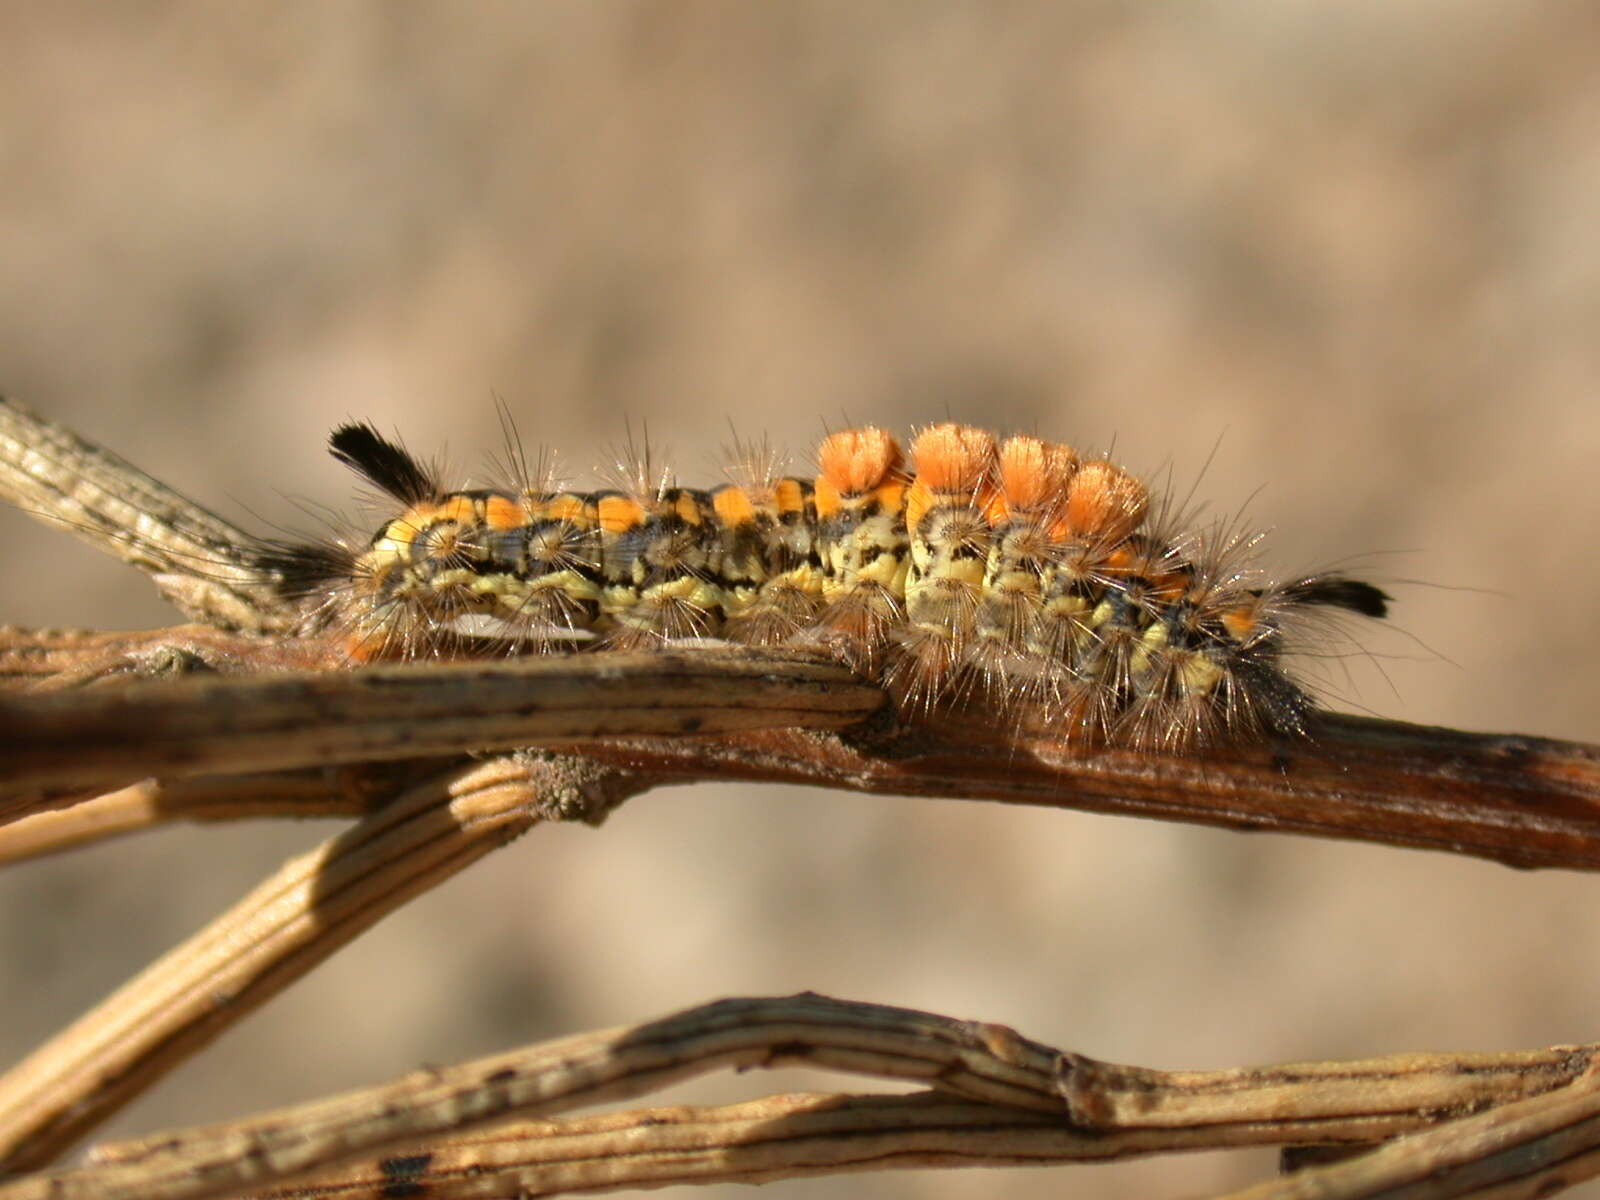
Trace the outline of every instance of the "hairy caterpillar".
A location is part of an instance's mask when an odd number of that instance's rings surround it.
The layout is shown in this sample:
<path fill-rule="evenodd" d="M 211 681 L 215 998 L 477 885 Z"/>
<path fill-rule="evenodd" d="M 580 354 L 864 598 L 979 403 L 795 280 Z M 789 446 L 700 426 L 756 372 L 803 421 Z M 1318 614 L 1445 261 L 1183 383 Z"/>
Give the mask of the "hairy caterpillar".
<path fill-rule="evenodd" d="M 1069 738 L 1155 748 L 1189 748 L 1224 738 L 1305 734 L 1314 702 L 1282 665 L 1298 622 L 1321 611 L 1384 617 L 1389 599 L 1379 588 L 1334 572 L 1272 582 L 1253 565 L 1259 537 L 1230 528 L 1184 534 L 1168 519 L 1151 519 L 1152 497 L 1145 483 L 1103 458 L 1082 458 L 1067 445 L 944 422 L 918 432 L 905 456 L 894 436 L 874 426 L 833 433 L 819 446 L 815 479 L 780 475 L 771 454 L 747 454 L 738 479 L 706 490 L 679 486 L 636 463 L 626 486 L 590 492 L 565 491 L 526 472 L 510 486 L 450 492 L 427 465 L 365 423 L 335 429 L 330 452 L 402 509 L 362 544 L 263 545 L 257 563 L 308 603 L 307 632 L 337 632 L 352 662 L 492 652 L 536 653 L 587 648 L 639 648 L 684 639 L 718 639 L 760 646 L 811 645 L 879 678 L 908 713 L 958 701 L 1026 708 Z"/>

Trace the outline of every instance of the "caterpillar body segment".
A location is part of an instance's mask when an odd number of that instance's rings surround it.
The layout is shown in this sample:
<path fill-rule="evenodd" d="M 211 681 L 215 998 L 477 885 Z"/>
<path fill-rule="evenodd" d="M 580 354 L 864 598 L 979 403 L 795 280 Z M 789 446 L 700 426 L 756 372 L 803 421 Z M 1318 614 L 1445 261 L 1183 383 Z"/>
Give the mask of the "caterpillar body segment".
<path fill-rule="evenodd" d="M 713 502 L 724 529 L 724 638 L 756 646 L 776 646 L 791 640 L 816 623 L 822 608 L 823 568 L 817 537 L 817 515 L 814 484 L 799 478 L 781 477 L 757 487 L 729 484 L 713 492 Z"/>
<path fill-rule="evenodd" d="M 906 495 L 905 516 L 909 556 L 905 579 L 905 622 L 894 634 L 895 651 L 885 682 L 904 708 L 927 710 L 959 680 L 972 646 L 979 609 L 983 601 L 992 539 L 991 519 L 997 502 L 994 492 L 998 445 L 992 433 L 947 422 L 921 431 L 911 446 L 913 481 Z"/>
<path fill-rule="evenodd" d="M 714 516 L 710 494 L 698 489 L 665 487 L 646 501 L 614 493 L 599 499 L 601 537 L 599 571 L 605 581 L 600 602 L 604 645 L 635 650 L 675 639 L 713 637 L 720 632 L 722 612 L 721 566 L 723 534 Z"/>
<path fill-rule="evenodd" d="M 1059 691 L 1067 641 L 1063 629 L 1051 630 L 1047 624 L 1069 614 L 1060 605 L 1047 610 L 1044 586 L 1062 558 L 1066 501 L 1069 486 L 1079 464 L 1073 447 L 1018 435 L 1000 444 L 996 452 L 993 484 L 986 514 L 991 530 L 973 631 L 971 660 L 977 684 L 1002 701 L 1033 702 Z"/>
<path fill-rule="evenodd" d="M 820 563 L 822 611 L 814 634 L 850 665 L 867 673 L 879 671 L 891 631 L 901 625 L 909 565 L 905 512 L 908 482 L 898 441 L 881 428 L 868 427 L 831 434 L 818 450 L 819 475 L 813 491 L 817 517 L 815 535 Z"/>

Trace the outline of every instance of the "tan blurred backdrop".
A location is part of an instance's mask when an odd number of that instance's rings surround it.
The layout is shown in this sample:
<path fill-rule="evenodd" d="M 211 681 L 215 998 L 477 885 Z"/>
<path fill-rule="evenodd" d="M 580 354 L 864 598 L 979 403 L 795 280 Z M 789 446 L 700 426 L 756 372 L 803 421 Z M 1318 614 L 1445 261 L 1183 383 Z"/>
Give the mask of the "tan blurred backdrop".
<path fill-rule="evenodd" d="M 1593 4 L 1516 2 L 392 4 L 318 0 L 283 4 L 0 4 L 0 388 L 91 435 L 251 528 L 308 524 L 293 498 L 346 505 L 353 489 L 321 447 L 333 422 L 360 415 L 473 472 L 499 444 L 493 396 L 504 395 L 525 434 L 584 473 L 632 419 L 645 421 L 691 482 L 710 478 L 730 420 L 804 453 L 824 423 L 962 418 L 1115 449 L 1130 466 L 1195 478 L 1216 507 L 1274 527 L 1268 558 L 1288 571 L 1348 560 L 1394 586 L 1396 625 L 1338 684 L 1343 704 L 1411 721 L 1596 738 L 1599 515 L 1590 478 L 1600 441 L 1600 15 Z M 114 1133 L 220 1118 L 460 1057 L 734 994 L 819 990 L 1011 1024 L 1033 1037 L 1123 1061 L 1195 1067 L 1422 1049 L 1510 1048 L 1600 1037 L 1600 883 L 1425 854 L 1050 812 L 731 786 L 660 792 L 627 805 L 606 828 L 541 830 L 391 919 L 131 1108 Z M 11 870 L 0 878 L 0 1058 L 9 1062 L 333 825 L 180 830 Z M 142 578 L 10 512 L 0 514 L 0 621 L 142 626 L 170 619 Z M 913 1197 L 1199 1194 L 1269 1172 L 1265 1152 L 1059 1173 L 920 1173 L 781 1185 L 779 1195 Z M 677 1093 L 732 1096 L 829 1082 L 787 1073 Z"/>

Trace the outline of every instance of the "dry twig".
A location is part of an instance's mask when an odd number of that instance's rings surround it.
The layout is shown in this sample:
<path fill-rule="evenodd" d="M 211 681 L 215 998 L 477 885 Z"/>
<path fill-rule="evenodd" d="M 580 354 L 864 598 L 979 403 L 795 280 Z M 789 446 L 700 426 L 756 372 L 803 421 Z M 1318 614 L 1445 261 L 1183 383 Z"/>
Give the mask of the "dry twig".
<path fill-rule="evenodd" d="M 72 801 L 69 806 L 40 811 L 0 826 L 0 866 L 80 847 L 103 839 L 149 829 L 177 821 L 214 822 L 267 818 L 359 817 L 391 798 L 398 781 L 394 764 L 379 764 L 355 768 L 263 773 L 254 775 L 203 776 L 167 781 L 149 778 L 119 790 Z M 411 779 L 428 772 L 427 764 L 414 761 L 399 766 Z M 441 760 L 440 773 L 450 762 Z"/>
<path fill-rule="evenodd" d="M 1593 1064 L 1570 1086 L 1406 1137 L 1371 1153 L 1329 1166 L 1314 1168 L 1234 1193 L 1224 1200 L 1432 1200 L 1469 1196 L 1539 1200 L 1600 1174 L 1600 1075 Z"/>
<path fill-rule="evenodd" d="M 251 543 L 249 536 L 115 455 L 38 416 L 8 397 L 0 397 L 0 495 L 32 514 L 57 522 L 76 536 L 148 573 L 164 597 L 191 619 L 221 628 L 281 634 L 292 630 L 295 618 L 259 571 L 244 567 L 240 553 Z"/>
<path fill-rule="evenodd" d="M 840 728 L 857 723 L 883 705 L 882 693 L 835 666 L 731 653 L 664 652 L 385 667 L 353 672 L 301 672 L 250 677 L 217 676 L 42 694 L 0 694 L 0 760 L 9 763 L 4 789 L 77 789 L 121 783 L 148 773 L 174 778 L 222 772 L 293 769 L 330 763 L 386 761 L 643 734 L 675 738 L 762 728 Z"/>
<path fill-rule="evenodd" d="M 1412 1055 L 1336 1064 L 1300 1064 L 1250 1070 L 1163 1072 L 1101 1063 L 1030 1041 L 1005 1026 L 962 1021 L 904 1009 L 803 996 L 719 1001 L 645 1024 L 563 1039 L 450 1067 L 417 1072 L 381 1086 L 224 1125 L 175 1131 L 97 1149 L 93 1166 L 0 1188 L 0 1200 L 79 1200 L 130 1193 L 157 1200 L 219 1195 L 271 1181 L 300 1181 L 293 1194 L 314 1195 L 367 1182 L 427 1184 L 433 1196 L 475 1179 L 476 1194 L 589 1190 L 626 1180 L 657 1183 L 707 1177 L 744 1179 L 877 1166 L 1106 1160 L 1171 1151 L 1298 1143 L 1368 1144 L 1428 1125 L 1440 1117 L 1564 1090 L 1594 1064 L 1595 1046 L 1502 1055 Z M 899 1097 L 823 1096 L 775 1098 L 722 1110 L 681 1110 L 665 1119 L 637 1113 L 580 1122 L 522 1124 L 464 1136 L 463 1129 L 641 1096 L 710 1070 L 815 1066 L 932 1088 Z M 325 1167 L 352 1159 L 355 1168 L 330 1176 Z"/>
<path fill-rule="evenodd" d="M 1525 867 L 1600 868 L 1600 749 L 1548 739 L 1468 733 L 1352 717 L 1326 717 L 1315 742 L 1219 749 L 1203 758 L 1079 745 L 930 723 L 903 729 L 858 724 L 882 704 L 882 693 L 831 666 L 745 653 L 683 651 L 650 655 L 588 655 L 510 663 L 443 663 L 352 672 L 202 679 L 47 694 L 0 694 L 0 755 L 12 765 L 0 788 L 0 822 L 71 804 L 88 787 L 126 783 L 146 773 L 180 781 L 198 773 L 269 770 L 445 755 L 537 744 L 677 779 L 739 779 L 806 784 L 884 794 L 985 799 L 1447 850 Z M 285 815 L 299 812 L 299 799 L 285 799 Z"/>

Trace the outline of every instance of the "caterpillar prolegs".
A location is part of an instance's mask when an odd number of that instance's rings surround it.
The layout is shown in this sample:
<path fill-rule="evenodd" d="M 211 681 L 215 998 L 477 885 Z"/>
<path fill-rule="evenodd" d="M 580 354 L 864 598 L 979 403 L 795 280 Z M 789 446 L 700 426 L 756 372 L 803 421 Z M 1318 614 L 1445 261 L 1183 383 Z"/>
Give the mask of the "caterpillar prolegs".
<path fill-rule="evenodd" d="M 1274 582 L 1255 565 L 1260 537 L 1225 527 L 1187 533 L 1162 517 L 1145 483 L 1104 458 L 1083 458 L 1069 445 L 944 422 L 918 432 L 905 455 L 892 434 L 872 426 L 832 433 L 819 445 L 815 478 L 779 475 L 769 454 L 745 454 L 736 480 L 708 489 L 684 487 L 641 470 L 628 486 L 588 492 L 561 490 L 549 479 L 522 478 L 502 487 L 448 491 L 433 470 L 368 424 L 343 424 L 330 436 L 331 453 L 401 509 L 364 544 L 263 545 L 259 563 L 307 603 L 306 632 L 336 632 L 353 662 L 495 652 L 530 653 L 653 646 L 690 639 L 814 647 L 882 681 L 908 715 L 959 702 L 1049 722 L 1066 738 L 1171 750 L 1269 734 L 1304 736 L 1315 703 L 1284 666 L 1284 656 L 1319 613 L 1384 617 L 1389 599 L 1378 587 L 1333 572 Z"/>

